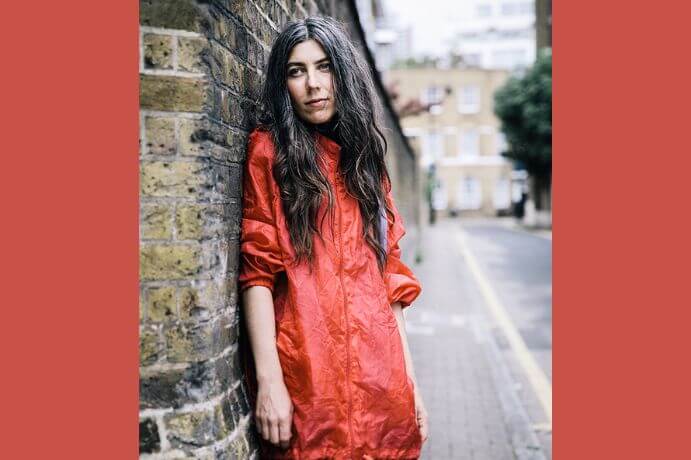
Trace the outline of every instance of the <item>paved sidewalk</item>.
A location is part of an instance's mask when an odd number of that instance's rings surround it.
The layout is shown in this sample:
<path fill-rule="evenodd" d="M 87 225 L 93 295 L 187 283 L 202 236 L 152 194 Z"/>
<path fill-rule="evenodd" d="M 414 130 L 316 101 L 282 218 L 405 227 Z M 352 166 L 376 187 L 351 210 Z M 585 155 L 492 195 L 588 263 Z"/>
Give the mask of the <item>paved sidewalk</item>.
<path fill-rule="evenodd" d="M 429 460 L 457 459 L 470 460 L 549 459 L 531 428 L 526 411 L 516 393 L 516 383 L 507 364 L 503 359 L 492 330 L 493 325 L 483 305 L 484 300 L 458 247 L 456 233 L 460 226 L 458 221 L 450 220 L 425 229 L 422 244 L 424 260 L 412 268 L 423 284 L 423 293 L 417 302 L 406 311 L 407 330 L 417 378 L 430 416 L 430 438 L 423 448 L 422 459 Z"/>

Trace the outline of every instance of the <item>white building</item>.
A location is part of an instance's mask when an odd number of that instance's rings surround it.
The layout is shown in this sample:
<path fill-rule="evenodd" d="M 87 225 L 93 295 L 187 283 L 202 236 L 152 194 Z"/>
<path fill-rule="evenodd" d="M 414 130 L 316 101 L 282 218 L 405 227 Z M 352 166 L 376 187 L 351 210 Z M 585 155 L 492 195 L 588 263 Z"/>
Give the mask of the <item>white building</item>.
<path fill-rule="evenodd" d="M 514 70 L 529 67 L 536 59 L 535 40 L 535 11 L 534 0 L 465 0 L 458 3 L 459 14 L 458 31 L 454 53 L 462 56 L 466 64 L 488 69 L 499 69 Z"/>

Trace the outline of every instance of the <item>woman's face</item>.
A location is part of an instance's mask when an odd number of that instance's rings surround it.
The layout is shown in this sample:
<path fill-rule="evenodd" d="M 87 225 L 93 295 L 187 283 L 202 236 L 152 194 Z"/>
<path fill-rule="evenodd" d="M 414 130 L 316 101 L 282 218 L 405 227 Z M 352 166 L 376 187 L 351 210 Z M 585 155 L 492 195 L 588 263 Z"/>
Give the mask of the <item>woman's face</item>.
<path fill-rule="evenodd" d="M 292 50 L 287 62 L 287 85 L 294 109 L 302 120 L 315 124 L 323 123 L 328 121 L 335 115 L 335 104 L 333 90 L 332 69 L 330 61 L 319 44 L 312 38 L 295 46 Z"/>

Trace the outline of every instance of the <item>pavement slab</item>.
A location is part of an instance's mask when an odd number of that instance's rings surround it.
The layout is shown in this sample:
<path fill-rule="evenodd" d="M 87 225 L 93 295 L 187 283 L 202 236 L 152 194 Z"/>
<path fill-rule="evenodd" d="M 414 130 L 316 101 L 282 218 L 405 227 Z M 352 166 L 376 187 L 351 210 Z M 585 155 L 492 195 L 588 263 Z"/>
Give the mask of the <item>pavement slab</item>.
<path fill-rule="evenodd" d="M 540 420 L 532 419 L 525 403 L 526 397 L 519 392 L 526 384 L 517 373 L 521 371 L 505 357 L 507 353 L 501 346 L 501 335 L 484 305 L 485 300 L 456 242 L 456 234 L 460 229 L 459 220 L 442 220 L 433 226 L 426 228 L 421 238 L 423 261 L 412 267 L 423 286 L 422 296 L 406 311 L 406 327 L 417 378 L 430 418 L 430 436 L 423 449 L 421 458 L 433 460 L 454 459 L 491 460 L 543 460 L 551 458 L 551 432 L 548 449 L 543 445 L 545 441 L 539 438 L 535 426 Z"/>

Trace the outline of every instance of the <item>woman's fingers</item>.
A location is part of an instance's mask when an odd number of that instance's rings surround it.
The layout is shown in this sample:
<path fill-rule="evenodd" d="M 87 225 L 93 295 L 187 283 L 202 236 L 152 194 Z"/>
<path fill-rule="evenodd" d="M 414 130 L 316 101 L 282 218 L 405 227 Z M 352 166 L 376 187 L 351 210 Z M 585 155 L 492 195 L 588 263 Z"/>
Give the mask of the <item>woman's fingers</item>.
<path fill-rule="evenodd" d="M 428 437 L 428 421 L 426 416 L 423 416 L 420 421 L 420 432 L 423 444 L 427 441 Z"/>
<path fill-rule="evenodd" d="M 270 437 L 270 432 L 269 425 L 268 421 L 264 419 L 259 418 L 257 419 L 258 423 L 258 427 L 263 439 L 267 440 L 268 441 Z"/>
<path fill-rule="evenodd" d="M 429 427 L 428 426 L 428 419 L 427 412 L 421 397 L 416 394 L 416 419 L 419 429 L 422 441 L 422 443 L 426 442 L 428 438 Z"/>
<path fill-rule="evenodd" d="M 282 448 L 286 448 L 289 446 L 289 442 L 291 437 L 292 416 L 281 419 L 279 426 L 279 443 Z"/>
<path fill-rule="evenodd" d="M 267 416 L 256 418 L 257 431 L 261 434 L 262 438 L 273 444 L 283 448 L 287 448 L 292 435 L 291 429 L 292 427 L 292 416 L 277 418 Z"/>
<path fill-rule="evenodd" d="M 267 385 L 260 386 L 258 391 L 256 416 L 257 424 L 257 429 L 264 440 L 278 446 L 285 448 L 289 446 L 291 435 L 293 408 L 292 402 L 283 382 L 280 382 Z"/>
<path fill-rule="evenodd" d="M 274 444 L 277 445 L 279 442 L 279 426 L 278 421 L 279 420 L 275 419 L 270 421 L 270 437 L 269 441 Z"/>

